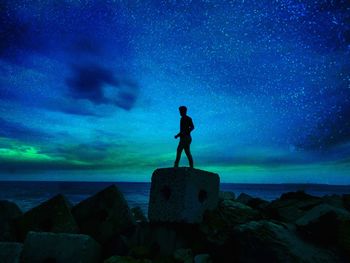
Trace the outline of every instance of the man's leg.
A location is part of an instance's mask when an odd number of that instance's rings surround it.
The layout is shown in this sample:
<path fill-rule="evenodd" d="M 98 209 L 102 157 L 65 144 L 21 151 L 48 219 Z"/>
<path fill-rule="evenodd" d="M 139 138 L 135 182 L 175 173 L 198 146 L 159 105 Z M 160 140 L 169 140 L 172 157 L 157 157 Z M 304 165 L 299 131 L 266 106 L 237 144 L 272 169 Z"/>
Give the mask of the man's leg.
<path fill-rule="evenodd" d="M 189 161 L 189 164 L 192 169 L 193 167 L 193 160 L 190 150 L 190 144 L 186 144 L 184 147 L 184 150 Z"/>
<path fill-rule="evenodd" d="M 181 140 L 180 139 L 179 145 L 178 143 L 176 158 L 174 165 L 174 167 L 178 167 L 181 156 L 181 155 L 183 148 L 183 144 Z"/>

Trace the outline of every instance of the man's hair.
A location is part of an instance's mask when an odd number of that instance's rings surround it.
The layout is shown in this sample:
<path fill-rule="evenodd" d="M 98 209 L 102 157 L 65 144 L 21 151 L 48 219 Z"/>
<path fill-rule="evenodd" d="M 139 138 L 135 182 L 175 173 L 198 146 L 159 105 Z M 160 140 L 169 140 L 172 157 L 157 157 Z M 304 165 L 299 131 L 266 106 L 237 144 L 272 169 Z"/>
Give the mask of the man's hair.
<path fill-rule="evenodd" d="M 185 106 L 180 106 L 179 108 L 180 112 L 185 112 L 186 114 L 187 110 L 187 107 Z"/>

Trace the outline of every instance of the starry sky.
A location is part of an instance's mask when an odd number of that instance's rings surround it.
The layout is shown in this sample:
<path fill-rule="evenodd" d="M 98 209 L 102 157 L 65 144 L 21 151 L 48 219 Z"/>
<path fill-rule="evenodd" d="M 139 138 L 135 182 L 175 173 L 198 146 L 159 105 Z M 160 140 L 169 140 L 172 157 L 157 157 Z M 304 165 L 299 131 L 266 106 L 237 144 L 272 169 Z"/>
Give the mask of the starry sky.
<path fill-rule="evenodd" d="M 253 183 L 309 183 L 350 184 L 350 2 L 346 0 L 190 0 L 176 1 L 136 0 L 132 1 L 116 0 L 65 0 L 55 1 L 33 0 L 0 0 L 0 180 L 149 181 L 154 169 L 173 166 L 178 141 L 173 138 L 179 130 L 179 105 L 186 105 L 194 123 L 191 146 L 195 167 L 219 173 L 222 182 Z M 183 153 L 180 166 L 187 166 L 188 162 Z"/>

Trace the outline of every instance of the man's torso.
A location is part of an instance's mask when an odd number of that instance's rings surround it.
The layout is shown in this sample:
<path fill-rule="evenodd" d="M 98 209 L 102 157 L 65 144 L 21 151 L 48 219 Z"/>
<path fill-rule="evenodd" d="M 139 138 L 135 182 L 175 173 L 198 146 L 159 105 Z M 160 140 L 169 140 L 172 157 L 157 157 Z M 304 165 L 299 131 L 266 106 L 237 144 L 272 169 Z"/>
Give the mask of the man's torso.
<path fill-rule="evenodd" d="M 181 131 L 180 137 L 185 137 L 190 136 L 190 131 L 191 133 L 190 127 L 192 124 L 192 119 L 188 116 L 183 116 L 185 117 L 181 117 L 180 124 L 180 133 Z"/>

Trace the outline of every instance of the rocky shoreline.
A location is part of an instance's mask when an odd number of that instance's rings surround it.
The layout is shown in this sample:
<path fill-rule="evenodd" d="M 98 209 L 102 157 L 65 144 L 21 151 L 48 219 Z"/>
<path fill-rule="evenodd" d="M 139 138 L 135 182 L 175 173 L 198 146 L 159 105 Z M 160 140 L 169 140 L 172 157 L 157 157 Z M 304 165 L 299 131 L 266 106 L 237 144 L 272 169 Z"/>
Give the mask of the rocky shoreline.
<path fill-rule="evenodd" d="M 15 203 L 4 200 L 0 200 L 0 262 L 63 262 L 120 263 L 183 262 L 188 263 L 221 262 L 350 262 L 350 194 L 318 197 L 312 196 L 302 191 L 284 193 L 277 199 L 270 202 L 244 194 L 237 196 L 231 192 L 220 192 L 217 208 L 210 210 L 205 210 L 201 223 L 150 222 L 138 206 L 130 209 L 124 197 L 114 184 L 74 206 L 62 195 L 57 195 L 23 214 Z"/>

